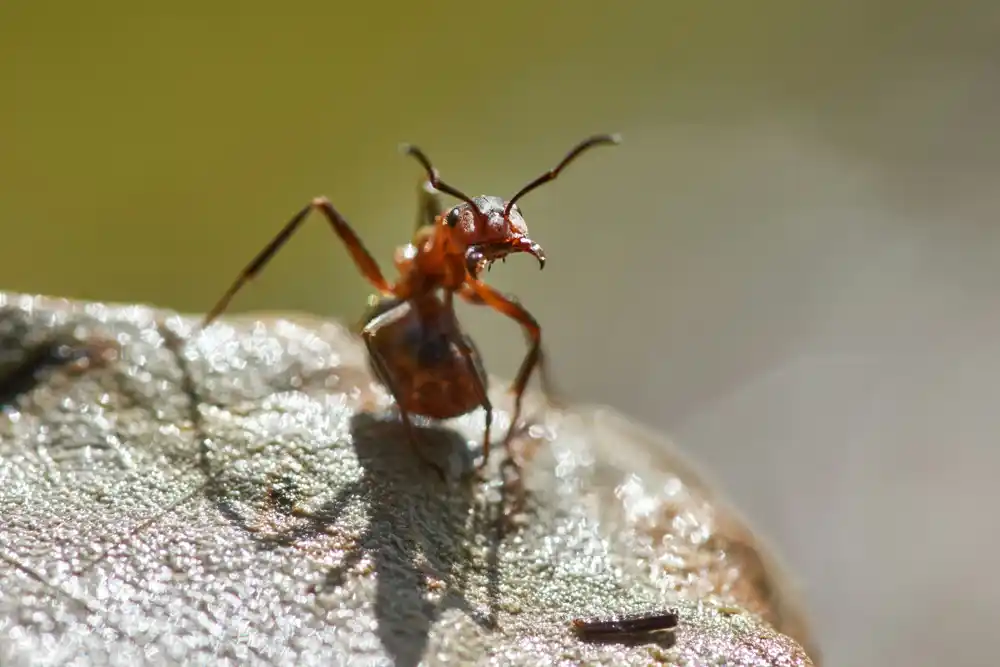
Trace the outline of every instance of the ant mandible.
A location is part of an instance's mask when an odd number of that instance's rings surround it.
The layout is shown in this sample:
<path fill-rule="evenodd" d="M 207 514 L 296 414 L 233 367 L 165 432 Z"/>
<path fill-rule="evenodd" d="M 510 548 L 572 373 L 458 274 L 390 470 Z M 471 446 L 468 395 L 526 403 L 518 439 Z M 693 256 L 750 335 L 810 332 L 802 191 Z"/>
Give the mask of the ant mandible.
<path fill-rule="evenodd" d="M 245 268 L 200 325 L 204 329 L 224 311 L 235 294 L 265 266 L 315 208 L 322 213 L 346 247 L 359 270 L 380 294 L 366 316 L 361 331 L 373 376 L 392 394 L 416 451 L 421 453 L 411 415 L 448 420 L 482 407 L 486 410 L 482 460 L 476 468 L 484 467 L 489 457 L 492 407 L 486 392 L 487 378 L 477 348 L 458 323 L 453 304 L 455 294 L 471 304 L 488 306 L 520 323 L 529 341 L 529 349 L 509 390 L 514 394 L 514 409 L 504 445 L 508 450 L 520 416 L 523 394 L 541 355 L 541 329 L 534 317 L 517 302 L 478 279 L 481 270 L 512 253 L 529 253 L 544 267 L 545 256 L 541 246 L 529 238 L 528 229 L 516 202 L 526 194 L 555 178 L 576 157 L 593 146 L 620 143 L 619 135 L 595 135 L 576 145 L 558 165 L 527 184 L 507 201 L 495 196 L 470 197 L 442 181 L 437 170 L 419 148 L 404 143 L 399 149 L 418 160 L 428 174 L 418 212 L 417 230 L 410 243 L 397 249 L 394 260 L 400 277 L 395 283 L 387 282 L 378 265 L 347 222 L 326 197 L 317 197 L 296 214 Z M 450 195 L 464 202 L 442 213 L 435 191 Z"/>

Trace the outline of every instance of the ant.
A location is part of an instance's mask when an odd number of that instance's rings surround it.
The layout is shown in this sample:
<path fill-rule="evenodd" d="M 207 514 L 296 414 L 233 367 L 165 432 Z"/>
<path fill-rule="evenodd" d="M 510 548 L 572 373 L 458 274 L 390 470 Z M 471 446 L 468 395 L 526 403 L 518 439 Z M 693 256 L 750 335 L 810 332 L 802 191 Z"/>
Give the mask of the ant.
<path fill-rule="evenodd" d="M 620 143 L 619 135 L 596 135 L 577 144 L 558 165 L 527 184 L 508 200 L 493 196 L 470 197 L 442 181 L 438 171 L 418 147 L 404 143 L 399 150 L 417 159 L 428 176 L 423 184 L 416 231 L 410 243 L 397 249 L 394 259 L 400 278 L 391 284 L 348 223 L 326 197 L 317 197 L 299 211 L 245 268 L 200 325 L 205 328 L 224 311 L 235 294 L 266 265 L 314 209 L 322 213 L 346 247 L 359 270 L 379 293 L 366 315 L 360 333 L 367 349 L 370 371 L 394 398 L 415 449 L 420 452 L 411 414 L 437 419 L 450 419 L 483 407 L 486 412 L 482 460 L 476 467 L 482 470 L 489 456 L 492 406 L 486 392 L 487 378 L 477 347 L 458 323 L 453 304 L 455 294 L 471 304 L 488 306 L 521 324 L 530 346 L 510 390 L 515 396 L 514 411 L 504 445 L 508 450 L 520 415 L 522 398 L 532 372 L 541 359 L 541 329 L 534 317 L 515 300 L 478 279 L 482 269 L 514 252 L 531 254 L 543 269 L 546 257 L 540 245 L 531 239 L 517 202 L 529 192 L 554 179 L 577 156 L 596 145 Z M 443 212 L 436 192 L 446 193 L 464 202 Z"/>

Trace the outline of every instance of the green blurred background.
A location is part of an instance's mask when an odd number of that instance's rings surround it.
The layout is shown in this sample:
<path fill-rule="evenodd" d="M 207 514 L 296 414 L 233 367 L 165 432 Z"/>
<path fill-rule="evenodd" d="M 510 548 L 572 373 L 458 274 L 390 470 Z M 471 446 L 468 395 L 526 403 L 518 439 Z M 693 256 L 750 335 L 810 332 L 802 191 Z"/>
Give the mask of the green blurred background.
<path fill-rule="evenodd" d="M 472 193 L 509 194 L 558 160 L 575 141 L 593 132 L 622 131 L 625 144 L 593 152 L 523 203 L 529 227 L 550 258 L 544 273 L 526 257 L 495 267 L 490 282 L 517 294 L 542 322 L 560 386 L 576 400 L 607 403 L 673 434 L 682 448 L 704 461 L 798 573 L 829 664 L 981 664 L 988 648 L 968 637 L 983 636 L 1000 584 L 989 556 L 1000 544 L 983 509 L 1000 498 L 986 472 L 997 467 L 995 400 L 999 376 L 997 187 L 1000 94 L 1000 8 L 993 2 L 860 2 L 458 3 L 169 3 L 2 3 L 0 12 L 0 288 L 83 298 L 147 302 L 191 312 L 204 311 L 290 215 L 316 194 L 329 195 L 386 267 L 413 227 L 418 166 L 395 152 L 401 140 L 423 146 L 449 182 Z M 315 219 L 233 304 L 233 310 L 304 310 L 355 321 L 369 291 L 326 226 Z M 493 371 L 510 377 L 524 349 L 516 327 L 489 313 L 464 311 Z M 975 546 L 940 555 L 934 533 L 948 530 Z M 962 631 L 942 631 L 942 613 Z"/>

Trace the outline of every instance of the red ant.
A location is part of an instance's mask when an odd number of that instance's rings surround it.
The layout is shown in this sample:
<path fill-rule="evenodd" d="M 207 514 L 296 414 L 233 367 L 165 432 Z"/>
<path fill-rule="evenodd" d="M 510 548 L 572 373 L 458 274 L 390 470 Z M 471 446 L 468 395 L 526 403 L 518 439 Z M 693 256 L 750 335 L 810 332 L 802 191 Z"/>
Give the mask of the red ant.
<path fill-rule="evenodd" d="M 520 415 L 522 398 L 531 375 L 541 356 L 541 329 L 533 316 L 518 303 L 477 278 L 482 269 L 512 253 L 524 252 L 533 255 L 544 268 L 545 256 L 541 246 L 529 238 L 527 226 L 516 203 L 526 194 L 557 177 L 562 169 L 584 151 L 597 145 L 620 143 L 617 135 L 596 135 L 576 145 L 557 166 L 521 188 L 509 201 L 492 195 L 472 198 L 445 183 L 420 148 L 404 144 L 401 151 L 417 159 L 427 172 L 428 180 L 423 184 L 416 232 L 410 243 L 397 249 L 394 260 L 400 276 L 396 283 L 387 282 L 379 267 L 349 225 L 326 197 L 317 197 L 295 215 L 243 271 L 202 322 L 204 328 L 220 315 L 244 284 L 255 276 L 288 240 L 314 208 L 322 213 L 348 250 L 360 271 L 381 295 L 367 314 L 361 331 L 373 375 L 391 393 L 418 453 L 417 436 L 409 415 L 448 420 L 482 407 L 486 410 L 481 469 L 486 463 L 490 452 L 491 404 L 486 392 L 487 377 L 473 341 L 461 329 L 452 305 L 455 294 L 471 304 L 488 306 L 520 323 L 530 343 L 528 352 L 510 389 L 515 396 L 514 412 L 504 444 L 508 449 Z M 443 212 L 435 192 L 446 193 L 464 202 Z"/>

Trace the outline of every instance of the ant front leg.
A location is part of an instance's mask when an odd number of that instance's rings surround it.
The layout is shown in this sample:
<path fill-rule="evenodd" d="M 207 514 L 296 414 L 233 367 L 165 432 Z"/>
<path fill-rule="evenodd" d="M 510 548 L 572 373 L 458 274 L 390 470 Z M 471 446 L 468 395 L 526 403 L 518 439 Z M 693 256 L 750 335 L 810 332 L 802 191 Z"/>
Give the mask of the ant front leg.
<path fill-rule="evenodd" d="M 335 232 L 347 248 L 359 270 L 381 294 L 390 294 L 392 290 L 376 262 L 343 216 L 336 211 L 327 198 L 318 197 L 296 214 L 258 255 L 251 261 L 204 319 L 201 328 L 206 327 L 224 311 L 231 300 L 244 285 L 258 274 L 291 237 L 312 210 L 317 209 L 324 215 Z"/>
<path fill-rule="evenodd" d="M 532 372 L 538 363 L 541 351 L 541 328 L 533 316 L 520 304 L 508 298 L 494 288 L 470 276 L 466 284 L 476 298 L 484 304 L 513 319 L 522 325 L 529 340 L 529 348 L 510 390 L 515 395 L 515 404 L 510 426 L 503 442 L 509 454 L 511 441 L 516 430 L 521 411 L 522 399 Z M 462 295 L 466 300 L 470 300 L 464 289 Z"/>
<path fill-rule="evenodd" d="M 562 408 L 565 404 L 562 393 L 556 386 L 545 350 L 545 346 L 539 346 L 537 366 L 542 392 L 551 405 Z M 479 295 L 466 286 L 459 292 L 465 301 L 471 304 L 478 305 L 488 305 Z M 519 307 L 520 303 L 514 295 L 504 295 L 507 300 Z M 529 331 L 524 329 L 526 342 L 529 346 L 533 343 Z"/>
<path fill-rule="evenodd" d="M 445 471 L 435 462 L 425 456 L 420 446 L 420 440 L 405 404 L 405 398 L 400 390 L 389 365 L 385 362 L 382 353 L 376 343 L 376 337 L 380 329 L 396 322 L 410 314 L 410 305 L 404 301 L 387 311 L 372 318 L 361 330 L 361 336 L 365 344 L 370 358 L 380 380 L 389 392 L 396 404 L 412 445 L 419 458 L 434 468 L 444 482 L 446 478 Z"/>

